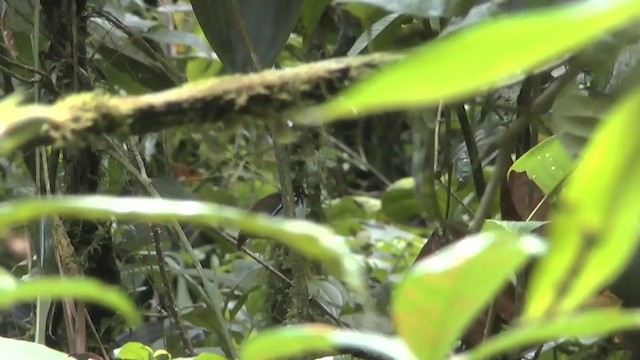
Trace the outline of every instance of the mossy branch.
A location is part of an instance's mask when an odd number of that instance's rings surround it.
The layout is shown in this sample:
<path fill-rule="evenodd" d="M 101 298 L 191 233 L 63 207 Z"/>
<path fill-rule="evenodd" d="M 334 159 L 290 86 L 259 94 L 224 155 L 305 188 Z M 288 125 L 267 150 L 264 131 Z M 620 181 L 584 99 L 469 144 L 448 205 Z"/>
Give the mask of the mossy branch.
<path fill-rule="evenodd" d="M 142 134 L 176 126 L 214 123 L 235 126 L 246 118 L 270 120 L 286 118 L 282 116 L 263 116 L 267 114 L 277 115 L 319 103 L 347 87 L 351 83 L 368 75 L 374 69 L 399 59 L 401 55 L 385 54 L 374 54 L 366 56 L 326 60 L 286 69 L 264 71 L 250 74 L 226 76 L 184 85 L 170 90 L 139 96 L 115 96 L 99 92 L 83 93 L 69 96 L 51 105 L 19 105 L 15 99 L 0 103 L 3 119 L 0 123 L 0 152 L 5 153 L 19 146 L 31 146 L 47 144 L 64 145 L 75 145 L 89 142 L 93 136 L 106 133 L 123 135 Z"/>

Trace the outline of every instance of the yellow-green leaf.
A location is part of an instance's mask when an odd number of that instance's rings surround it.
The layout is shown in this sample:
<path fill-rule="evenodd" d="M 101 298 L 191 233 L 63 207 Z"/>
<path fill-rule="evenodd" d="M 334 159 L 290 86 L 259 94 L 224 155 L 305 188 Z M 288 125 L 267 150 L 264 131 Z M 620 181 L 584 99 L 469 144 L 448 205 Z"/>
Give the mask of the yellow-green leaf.
<path fill-rule="evenodd" d="M 640 16 L 640 2 L 633 0 L 613 0 L 607 1 L 594 0 L 494 18 L 444 36 L 418 49 L 403 60 L 380 71 L 369 79 L 355 85 L 328 103 L 312 110 L 306 116 L 311 123 L 334 120 L 339 118 L 356 117 L 376 112 L 432 106 L 444 101 L 448 102 L 460 100 L 518 80 L 532 71 L 551 64 L 597 40 L 599 36 L 622 27 Z"/>
<path fill-rule="evenodd" d="M 623 271 L 635 253 L 640 232 L 640 164 L 637 157 L 640 152 L 640 143 L 637 138 L 640 133 L 640 123 L 637 118 L 640 113 L 640 90 L 637 90 L 616 104 L 592 138 L 559 199 L 557 211 L 552 215 L 550 228 L 551 246 L 549 254 L 540 261 L 534 272 L 525 309 L 525 318 L 537 318 L 549 312 L 568 312 L 582 304 Z"/>
<path fill-rule="evenodd" d="M 287 220 L 270 217 L 265 215 L 249 213 L 232 207 L 197 201 L 182 201 L 151 198 L 131 197 L 127 198 L 107 196 L 62 196 L 46 199 L 29 199 L 0 203 L 0 229 L 47 216 L 66 216 L 85 219 L 110 219 L 114 217 L 124 220 L 140 220 L 152 222 L 180 221 L 203 226 L 230 226 L 252 234 L 260 234 L 267 238 L 279 241 L 305 255 L 323 262 L 338 272 L 348 284 L 360 291 L 364 291 L 361 275 L 361 267 L 343 240 L 327 227 L 303 220 Z"/>
<path fill-rule="evenodd" d="M 398 334 L 407 342 L 409 346 L 420 359 L 444 359 L 451 350 L 455 342 L 489 302 L 519 268 L 524 265 L 531 255 L 539 254 L 544 249 L 544 245 L 538 238 L 531 236 L 519 237 L 512 232 L 500 231 L 501 232 L 483 233 L 462 240 L 421 261 L 409 271 L 406 277 L 394 292 L 392 308 L 392 313 Z"/>

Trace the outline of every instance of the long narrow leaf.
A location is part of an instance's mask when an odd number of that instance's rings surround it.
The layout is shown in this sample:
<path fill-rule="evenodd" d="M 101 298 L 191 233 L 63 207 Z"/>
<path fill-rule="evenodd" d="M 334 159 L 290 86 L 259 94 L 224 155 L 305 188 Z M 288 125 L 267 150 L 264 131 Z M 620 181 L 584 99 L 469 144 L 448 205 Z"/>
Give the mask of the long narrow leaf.
<path fill-rule="evenodd" d="M 573 314 L 567 314 L 550 319 L 545 319 L 533 322 L 526 322 L 493 338 L 470 353 L 462 356 L 460 360 L 465 359 L 487 359 L 499 354 L 521 347 L 534 345 L 555 339 L 569 337 L 579 337 L 588 338 L 604 336 L 623 331 L 640 328 L 640 311 L 622 311 L 618 309 L 597 309 L 585 313 Z"/>
<path fill-rule="evenodd" d="M 354 86 L 332 101 L 311 111 L 307 116 L 310 122 L 330 121 L 335 119 L 361 116 L 376 112 L 406 109 L 436 105 L 442 101 L 457 101 L 520 79 L 530 72 L 557 61 L 597 40 L 599 36 L 622 27 L 640 16 L 640 2 L 632 0 L 612 0 L 608 1 L 592 0 L 543 10 L 539 10 L 496 18 L 450 34 L 422 47 L 402 61 L 380 71 L 369 79 Z"/>
<path fill-rule="evenodd" d="M 357 289 L 363 288 L 359 264 L 351 253 L 347 245 L 332 231 L 326 227 L 302 220 L 283 220 L 263 215 L 252 214 L 232 207 L 202 202 L 132 197 L 126 198 L 107 196 L 63 196 L 46 199 L 31 199 L 0 203 L 0 228 L 47 216 L 67 216 L 85 219 L 110 219 L 114 217 L 125 220 L 138 220 L 152 222 L 180 221 L 205 226 L 230 226 L 252 234 L 260 234 L 265 237 L 274 239 L 301 252 L 305 255 L 324 262 L 338 271 L 349 284 Z"/>
<path fill-rule="evenodd" d="M 525 310 L 525 318 L 536 318 L 550 312 L 568 312 L 582 304 L 623 271 L 635 253 L 640 232 L 640 163 L 637 158 L 640 151 L 640 143 L 637 138 L 640 133 L 640 123 L 637 117 L 640 112 L 640 89 L 619 102 L 611 111 L 594 136 L 560 198 L 558 211 L 552 217 L 550 233 L 552 244 L 550 252 L 535 269 Z"/>
<path fill-rule="evenodd" d="M 266 331 L 250 339 L 241 350 L 241 358 L 246 360 L 257 359 L 262 360 L 292 358 L 299 358 L 314 353 L 329 353 L 341 349 L 356 349 L 373 354 L 382 355 L 386 358 L 402 360 L 412 360 L 416 359 L 411 352 L 401 340 L 380 335 L 349 330 L 338 329 L 325 325 L 317 324 L 315 325 L 303 325 Z"/>
<path fill-rule="evenodd" d="M 40 278 L 28 281 L 19 282 L 6 272 L 0 272 L 0 309 L 6 309 L 17 304 L 36 300 L 39 296 L 57 299 L 72 298 L 99 304 L 120 312 L 131 324 L 139 323 L 141 319 L 129 297 L 115 288 L 89 278 Z"/>

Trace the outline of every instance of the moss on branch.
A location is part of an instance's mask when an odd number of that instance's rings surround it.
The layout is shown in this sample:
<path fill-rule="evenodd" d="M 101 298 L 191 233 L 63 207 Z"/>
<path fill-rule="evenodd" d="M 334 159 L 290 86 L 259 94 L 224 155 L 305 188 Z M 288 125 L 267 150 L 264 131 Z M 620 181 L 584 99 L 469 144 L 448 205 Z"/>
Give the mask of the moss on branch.
<path fill-rule="evenodd" d="M 184 85 L 170 90 L 139 96 L 120 97 L 98 92 L 83 93 L 69 96 L 51 105 L 19 105 L 14 101 L 6 101 L 0 105 L 5 117 L 0 124 L 0 153 L 10 151 L 19 146 L 30 146 L 53 143 L 58 146 L 87 143 L 94 136 L 106 133 L 123 135 L 142 134 L 176 126 L 218 123 L 233 127 L 248 118 L 262 119 L 266 121 L 279 121 L 283 116 L 264 116 L 284 113 L 319 103 L 347 87 L 351 83 L 368 75 L 374 69 L 399 59 L 401 55 L 385 54 L 375 54 L 366 56 L 326 60 L 285 69 L 264 71 L 245 75 L 231 75 Z"/>

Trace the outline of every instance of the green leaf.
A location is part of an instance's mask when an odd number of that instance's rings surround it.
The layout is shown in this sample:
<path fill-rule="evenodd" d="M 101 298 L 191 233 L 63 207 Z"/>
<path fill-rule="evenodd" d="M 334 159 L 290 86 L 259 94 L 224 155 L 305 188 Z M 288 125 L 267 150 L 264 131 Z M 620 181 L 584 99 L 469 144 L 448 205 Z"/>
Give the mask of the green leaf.
<path fill-rule="evenodd" d="M 153 359 L 156 360 L 171 360 L 172 358 L 171 354 L 165 350 L 161 349 L 162 350 L 158 350 L 153 353 Z"/>
<path fill-rule="evenodd" d="M 555 137 L 550 137 L 528 151 L 513 164 L 509 171 L 526 172 L 528 177 L 546 194 L 550 193 L 566 178 L 573 168 L 573 162 L 565 150 L 560 144 Z"/>
<path fill-rule="evenodd" d="M 249 0 L 191 0 L 192 7 L 204 34 L 212 47 L 226 68 L 232 72 L 248 72 L 256 70 L 253 61 L 257 60 L 261 68 L 269 68 L 273 65 L 278 55 L 284 47 L 298 20 L 304 0 L 257 1 Z"/>
<path fill-rule="evenodd" d="M 487 219 L 484 224 L 482 230 L 483 232 L 496 231 L 504 230 L 519 234 L 529 234 L 533 232 L 533 231 L 547 223 L 548 222 L 532 221 L 503 221 L 499 220 Z"/>
<path fill-rule="evenodd" d="M 316 29 L 323 13 L 328 5 L 331 3 L 331 0 L 304 0 L 302 10 L 300 16 L 300 22 L 304 30 L 304 39 L 305 43 L 309 40 L 311 36 Z"/>
<path fill-rule="evenodd" d="M 132 324 L 137 324 L 142 320 L 130 298 L 117 289 L 90 278 L 55 278 L 41 277 L 27 281 L 18 281 L 5 270 L 0 268 L 0 309 L 7 309 L 14 305 L 35 300 L 39 297 L 47 297 L 57 299 L 72 298 L 83 301 L 99 304 L 119 312 Z"/>
<path fill-rule="evenodd" d="M 381 197 L 382 212 L 390 219 L 397 222 L 406 222 L 411 220 L 420 216 L 421 210 L 416 199 L 415 183 L 413 178 L 405 178 L 397 181 L 388 187 Z"/>
<path fill-rule="evenodd" d="M 397 13 L 393 13 L 385 16 L 373 23 L 368 30 L 362 33 L 355 42 L 347 54 L 349 56 L 353 56 L 357 55 L 366 48 L 375 42 L 374 40 L 386 31 L 392 30 L 395 28 L 401 28 L 403 24 L 401 21 L 396 21 L 402 19 L 401 15 Z M 384 51 L 376 46 L 371 48 L 377 49 L 377 51 Z M 396 41 L 396 37 L 391 37 L 392 42 Z"/>
<path fill-rule="evenodd" d="M 532 236 L 518 237 L 510 232 L 483 233 L 469 237 L 454 244 L 421 261 L 411 269 L 393 295 L 392 312 L 398 334 L 405 340 L 420 359 L 444 359 L 451 350 L 454 343 L 496 294 L 507 283 L 514 272 L 524 265 L 531 255 L 539 254 L 544 248 L 544 244 L 537 238 Z"/>
<path fill-rule="evenodd" d="M 555 100 L 551 112 L 553 130 L 556 137 L 568 153 L 574 157 L 579 155 L 588 141 L 604 114 L 610 109 L 611 105 L 609 100 L 592 96 L 581 90 L 574 84 L 570 83 L 562 90 Z"/>
<path fill-rule="evenodd" d="M 216 354 L 206 353 L 202 353 L 204 354 L 200 354 L 193 359 L 195 360 L 228 360 L 224 357 Z"/>
<path fill-rule="evenodd" d="M 0 337 L 0 350 L 3 355 L 3 358 L 26 360 L 71 360 L 67 354 L 49 348 L 43 345 L 21 340 Z"/>
<path fill-rule="evenodd" d="M 604 33 L 615 30 L 636 19 L 640 14 L 640 3 L 634 0 L 601 1 L 594 0 L 495 18 L 442 37 L 418 49 L 405 59 L 382 70 L 368 79 L 355 85 L 328 103 L 312 109 L 308 112 L 309 122 L 324 122 L 341 118 L 358 117 L 377 112 L 407 109 L 438 105 L 442 101 L 449 102 L 458 101 L 521 79 L 527 73 L 548 65 L 594 41 Z"/>
<path fill-rule="evenodd" d="M 551 245 L 550 254 L 540 261 L 534 271 L 524 315 L 528 319 L 540 317 L 552 311 L 558 313 L 570 311 L 581 305 L 625 269 L 635 252 L 640 231 L 638 224 L 640 217 L 640 164 L 637 159 L 640 147 L 637 137 L 640 132 L 640 122 L 636 121 L 640 110 L 640 91 L 635 91 L 615 105 L 591 141 L 559 199 L 557 212 L 552 215 L 550 229 Z"/>
<path fill-rule="evenodd" d="M 273 330 L 267 330 L 249 339 L 242 348 L 240 358 L 244 360 L 258 359 L 263 360 L 297 357 L 319 352 L 330 353 L 336 349 L 350 347 L 400 360 L 405 359 L 416 359 L 402 341 L 398 339 L 364 332 L 338 329 L 322 324 L 312 324 L 287 327 Z"/>
<path fill-rule="evenodd" d="M 525 322 L 488 340 L 470 353 L 462 355 L 460 360 L 473 359 L 488 359 L 514 349 L 538 344 L 558 338 L 587 338 L 600 337 L 628 330 L 640 328 L 640 311 L 622 311 L 618 309 L 597 309 L 582 313 L 565 314 L 551 318 Z"/>
<path fill-rule="evenodd" d="M 153 90 L 164 90 L 178 85 L 180 80 L 176 74 L 167 72 L 174 70 L 162 67 L 155 58 L 151 58 L 148 52 L 139 47 L 139 42 L 134 42 L 126 35 L 113 27 L 104 27 L 90 22 L 89 28 L 96 38 L 102 39 L 97 45 L 96 50 L 104 60 L 102 64 L 109 76 L 111 81 L 116 81 L 115 85 L 126 86 L 126 90 L 144 93 L 145 88 Z"/>
<path fill-rule="evenodd" d="M 222 64 L 219 60 L 215 60 L 203 58 L 195 58 L 188 61 L 185 66 L 185 74 L 189 82 L 194 82 L 200 80 L 213 78 L 220 70 L 222 68 Z"/>
<path fill-rule="evenodd" d="M 3 139 L 0 142 L 0 154 L 6 154 L 11 153 L 17 148 L 23 145 L 38 135 L 42 130 L 42 123 L 33 120 L 27 121 L 23 120 L 30 117 L 37 118 L 37 113 L 45 110 L 43 106 L 36 104 L 24 105 L 20 105 L 24 100 L 25 96 L 21 93 L 16 93 L 5 97 L 0 102 L 0 111 L 3 115 L 0 121 L 0 135 Z"/>
<path fill-rule="evenodd" d="M 475 0 L 438 0 L 414 1 L 392 0 L 339 0 L 335 3 L 357 3 L 366 4 L 384 9 L 391 13 L 397 13 L 417 16 L 420 17 L 451 17 L 464 15 L 474 4 Z"/>
<path fill-rule="evenodd" d="M 113 217 L 124 220 L 155 222 L 180 221 L 203 226 L 229 226 L 253 234 L 260 234 L 267 238 L 277 240 L 309 257 L 323 262 L 337 271 L 348 284 L 362 292 L 363 286 L 361 275 L 361 267 L 343 240 L 328 228 L 308 221 L 279 219 L 260 214 L 254 214 L 231 207 L 204 202 L 171 200 L 150 198 L 123 198 L 107 196 L 62 196 L 48 199 L 31 199 L 0 203 L 0 228 L 4 228 L 20 223 L 46 216 L 66 216 L 85 219 L 102 219 L 107 220 Z"/>
<path fill-rule="evenodd" d="M 137 342 L 129 342 L 120 348 L 116 355 L 116 360 L 154 360 L 153 350 L 147 346 L 141 343 Z"/>

